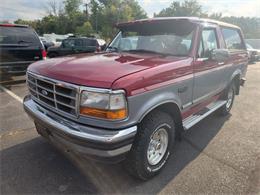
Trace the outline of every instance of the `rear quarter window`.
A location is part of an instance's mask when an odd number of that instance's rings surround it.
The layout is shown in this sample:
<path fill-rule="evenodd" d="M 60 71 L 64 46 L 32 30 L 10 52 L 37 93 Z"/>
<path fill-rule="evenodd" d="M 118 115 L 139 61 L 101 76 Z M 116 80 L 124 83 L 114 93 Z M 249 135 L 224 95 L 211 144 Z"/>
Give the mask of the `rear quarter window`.
<path fill-rule="evenodd" d="M 226 45 L 227 49 L 232 50 L 245 50 L 245 46 L 243 41 L 242 40 L 241 35 L 239 31 L 240 30 L 228 28 L 222 28 L 222 32 Z"/>
<path fill-rule="evenodd" d="M 86 42 L 85 42 L 87 46 L 96 46 L 97 45 L 97 41 L 94 39 L 86 39 Z"/>
<path fill-rule="evenodd" d="M 33 29 L 29 28 L 21 27 L 8 27 L 0 26 L 0 45 L 17 44 L 31 45 L 35 45 L 39 46 L 40 45 L 40 41 Z"/>

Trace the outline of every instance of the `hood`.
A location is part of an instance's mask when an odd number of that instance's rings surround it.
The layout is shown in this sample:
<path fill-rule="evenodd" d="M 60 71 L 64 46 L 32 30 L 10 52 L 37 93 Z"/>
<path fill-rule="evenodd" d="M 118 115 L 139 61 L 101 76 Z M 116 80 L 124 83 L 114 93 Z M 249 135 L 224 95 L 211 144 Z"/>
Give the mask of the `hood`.
<path fill-rule="evenodd" d="M 43 61 L 39 61 L 29 66 L 28 70 L 34 73 L 54 79 L 63 81 L 79 85 L 87 86 L 92 87 L 109 88 L 112 86 L 113 82 L 120 78 L 130 74 L 154 67 L 163 64 L 179 60 L 184 58 L 176 57 L 160 57 L 159 55 L 149 54 L 142 54 L 116 53 L 102 53 L 104 54 L 86 55 L 75 55 L 66 57 L 50 59 Z"/>

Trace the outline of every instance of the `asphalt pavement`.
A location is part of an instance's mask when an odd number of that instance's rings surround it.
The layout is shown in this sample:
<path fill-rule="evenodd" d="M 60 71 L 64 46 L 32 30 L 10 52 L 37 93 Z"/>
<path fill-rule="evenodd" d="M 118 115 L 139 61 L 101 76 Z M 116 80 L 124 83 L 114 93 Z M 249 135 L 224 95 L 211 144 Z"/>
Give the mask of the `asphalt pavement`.
<path fill-rule="evenodd" d="M 0 156 L 1 162 L 0 166 L 1 170 L 0 175 L 1 194 L 118 194 L 202 194 L 260 194 L 260 63 L 249 64 L 246 85 L 241 90 L 240 95 L 236 97 L 234 105 L 230 115 L 226 117 L 220 117 L 214 114 L 205 119 L 184 134 L 183 140 L 175 145 L 173 153 L 166 167 L 157 177 L 145 182 L 134 179 L 125 172 L 121 164 L 113 165 L 99 163 L 87 159 L 73 152 L 67 152 L 50 144 L 37 134 L 33 123 L 23 110 L 21 101 L 27 92 L 24 76 L 8 78 L 2 78 L 0 82 L 0 131 L 1 147 Z"/>

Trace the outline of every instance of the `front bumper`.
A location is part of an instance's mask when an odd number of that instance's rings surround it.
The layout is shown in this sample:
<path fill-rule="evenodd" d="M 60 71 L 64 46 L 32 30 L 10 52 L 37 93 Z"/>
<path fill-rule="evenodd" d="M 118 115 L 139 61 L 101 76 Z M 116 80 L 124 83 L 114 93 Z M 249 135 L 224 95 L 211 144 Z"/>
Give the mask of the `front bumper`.
<path fill-rule="evenodd" d="M 119 158 L 120 159 L 130 150 L 137 130 L 137 125 L 129 128 L 116 130 L 112 130 L 96 128 L 73 122 L 70 120 L 60 116 L 39 105 L 32 100 L 30 96 L 26 96 L 23 103 L 24 109 L 30 117 L 34 120 L 37 127 L 37 131 L 43 136 L 48 139 L 55 144 L 56 143 L 63 145 L 66 149 L 73 150 L 82 154 L 85 154 L 91 157 L 104 160 L 115 159 Z"/>

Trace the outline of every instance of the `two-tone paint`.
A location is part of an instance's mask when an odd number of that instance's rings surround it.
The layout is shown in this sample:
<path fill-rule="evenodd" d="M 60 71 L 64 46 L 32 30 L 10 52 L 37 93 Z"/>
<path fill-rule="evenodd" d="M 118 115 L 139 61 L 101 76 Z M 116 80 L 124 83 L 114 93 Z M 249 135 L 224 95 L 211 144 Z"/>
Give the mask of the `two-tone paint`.
<path fill-rule="evenodd" d="M 78 118 L 70 118 L 70 121 L 92 127 L 113 130 L 118 130 L 136 126 L 141 122 L 143 118 L 153 110 L 158 108 L 167 109 L 178 121 L 182 127 L 182 120 L 199 111 L 209 104 L 220 98 L 222 93 L 234 79 L 237 83 L 238 90 L 240 81 L 245 75 L 247 67 L 247 49 L 231 52 L 228 60 L 222 62 L 218 62 L 213 60 L 197 58 L 198 49 L 202 30 L 206 28 L 215 28 L 217 35 L 219 49 L 225 49 L 226 47 L 221 30 L 221 26 L 238 29 L 242 38 L 241 30 L 238 27 L 219 22 L 208 20 L 203 20 L 196 18 L 167 18 L 164 20 L 183 20 L 183 22 L 190 22 L 196 24 L 195 33 L 193 39 L 192 49 L 187 57 L 164 56 L 155 54 L 132 54 L 125 52 L 118 53 L 116 52 L 96 54 L 89 56 L 80 55 L 48 60 L 44 62 L 39 62 L 35 63 L 29 67 L 29 71 L 35 74 L 73 84 L 80 86 L 109 89 L 114 90 L 122 89 L 126 92 L 128 108 L 128 117 L 120 121 L 111 121 L 88 117 L 79 116 Z M 158 21 L 159 22 L 164 19 L 139 20 L 137 23 Z M 56 114 L 62 115 L 60 112 Z M 129 25 L 127 23 L 122 25 Z"/>

